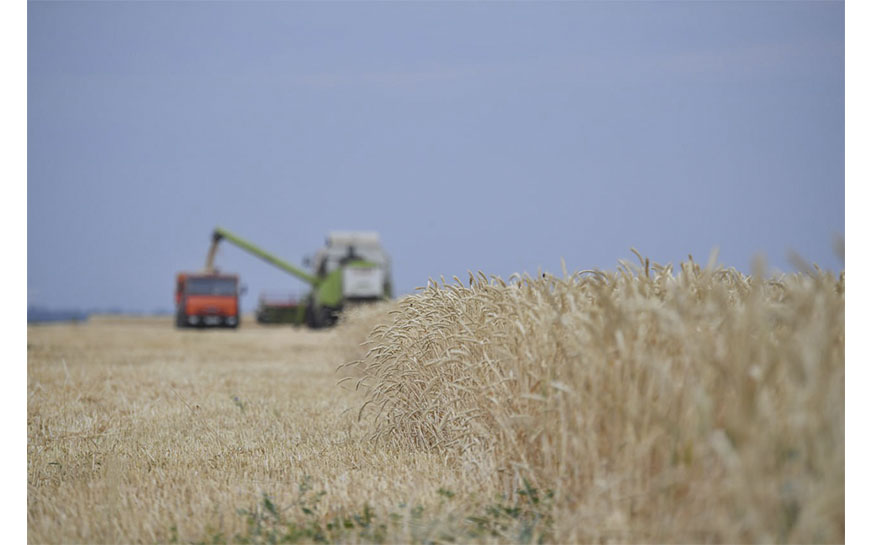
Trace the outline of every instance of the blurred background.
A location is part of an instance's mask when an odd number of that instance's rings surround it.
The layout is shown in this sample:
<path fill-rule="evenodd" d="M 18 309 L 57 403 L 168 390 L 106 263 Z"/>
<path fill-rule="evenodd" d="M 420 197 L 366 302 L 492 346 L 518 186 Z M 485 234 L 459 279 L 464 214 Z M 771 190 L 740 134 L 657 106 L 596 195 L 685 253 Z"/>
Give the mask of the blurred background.
<path fill-rule="evenodd" d="M 151 313 L 172 311 L 174 273 L 203 267 L 213 227 L 221 225 L 295 264 L 315 253 L 330 230 L 375 230 L 392 256 L 395 292 L 402 295 L 441 275 L 466 277 L 467 269 L 503 276 L 540 269 L 559 273 L 561 257 L 570 269 L 614 268 L 618 259 L 634 259 L 630 246 L 662 264 L 693 257 L 704 264 L 715 247 L 721 263 L 749 272 L 754 255 L 764 254 L 773 270 L 792 271 L 791 252 L 832 271 L 845 268 L 834 245 L 845 232 L 844 3 L 803 2 L 631 3 L 124 3 L 28 2 L 27 159 L 27 295 L 29 307 Z M 215 261 L 222 270 L 239 273 L 249 289 L 242 308 L 253 309 L 260 291 L 307 291 L 304 283 L 226 244 Z"/>

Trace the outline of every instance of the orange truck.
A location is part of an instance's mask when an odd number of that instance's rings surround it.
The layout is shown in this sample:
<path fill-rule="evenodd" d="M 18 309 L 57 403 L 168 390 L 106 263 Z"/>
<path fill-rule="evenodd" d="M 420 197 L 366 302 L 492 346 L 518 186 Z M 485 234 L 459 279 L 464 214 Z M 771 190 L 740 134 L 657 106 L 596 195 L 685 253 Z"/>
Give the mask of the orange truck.
<path fill-rule="evenodd" d="M 234 328 L 238 327 L 240 320 L 239 297 L 240 293 L 238 275 L 211 273 L 183 273 L 177 273 L 175 294 L 176 314 L 176 326 L 180 328 L 191 327 L 217 326 Z"/>

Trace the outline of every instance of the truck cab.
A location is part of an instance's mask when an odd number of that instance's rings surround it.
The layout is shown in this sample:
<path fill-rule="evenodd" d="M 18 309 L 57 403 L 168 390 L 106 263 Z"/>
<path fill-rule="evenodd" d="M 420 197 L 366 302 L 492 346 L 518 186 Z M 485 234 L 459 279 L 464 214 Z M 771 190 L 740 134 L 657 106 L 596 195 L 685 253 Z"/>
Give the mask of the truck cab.
<path fill-rule="evenodd" d="M 239 295 L 239 280 L 237 275 L 213 273 L 179 273 L 176 278 L 175 302 L 176 306 L 176 326 L 180 328 L 191 327 L 238 327 L 240 320 Z"/>

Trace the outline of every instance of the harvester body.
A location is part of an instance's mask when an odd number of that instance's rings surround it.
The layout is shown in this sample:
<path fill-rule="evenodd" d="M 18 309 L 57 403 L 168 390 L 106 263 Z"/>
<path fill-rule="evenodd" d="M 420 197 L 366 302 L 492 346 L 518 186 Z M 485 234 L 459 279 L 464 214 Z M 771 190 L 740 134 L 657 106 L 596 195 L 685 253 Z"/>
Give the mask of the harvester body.
<path fill-rule="evenodd" d="M 390 258 L 381 246 L 377 234 L 370 232 L 337 232 L 328 234 L 326 247 L 319 250 L 312 261 L 313 273 L 308 272 L 262 249 L 250 242 L 218 226 L 213 233 L 213 241 L 207 258 L 206 269 L 212 270 L 216 250 L 220 240 L 226 240 L 303 281 L 310 286 L 310 293 L 292 309 L 286 309 L 280 314 L 284 321 L 299 324 L 304 323 L 313 328 L 325 327 L 334 324 L 340 312 L 349 305 L 392 298 Z M 264 308 L 262 301 L 257 316 L 277 315 L 268 308 Z"/>

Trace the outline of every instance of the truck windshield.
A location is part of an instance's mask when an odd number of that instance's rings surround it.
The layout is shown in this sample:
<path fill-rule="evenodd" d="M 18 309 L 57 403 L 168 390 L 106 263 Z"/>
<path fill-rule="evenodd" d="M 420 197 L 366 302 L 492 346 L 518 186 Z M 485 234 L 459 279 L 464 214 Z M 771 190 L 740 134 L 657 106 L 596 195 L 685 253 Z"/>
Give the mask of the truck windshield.
<path fill-rule="evenodd" d="M 198 278 L 188 278 L 186 293 L 193 295 L 212 295 L 229 296 L 236 295 L 237 291 L 237 281 L 233 278 L 200 277 Z"/>

